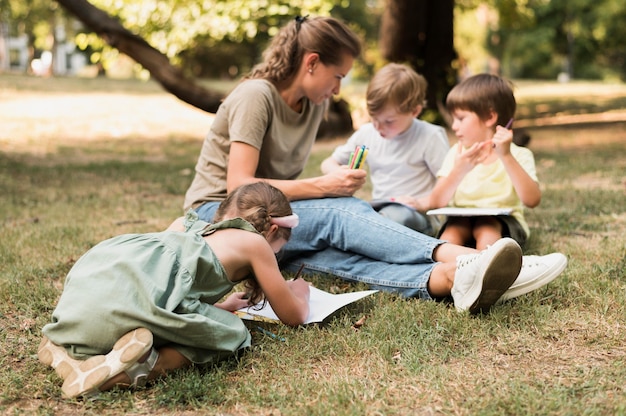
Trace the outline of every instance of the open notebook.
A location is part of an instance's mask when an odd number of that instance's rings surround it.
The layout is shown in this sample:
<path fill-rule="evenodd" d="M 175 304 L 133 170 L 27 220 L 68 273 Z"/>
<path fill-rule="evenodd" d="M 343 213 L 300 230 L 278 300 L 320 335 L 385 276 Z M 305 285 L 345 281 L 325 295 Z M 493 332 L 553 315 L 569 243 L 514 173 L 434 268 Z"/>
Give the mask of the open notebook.
<path fill-rule="evenodd" d="M 309 305 L 310 309 L 309 316 L 304 324 L 318 323 L 323 321 L 339 309 L 347 305 L 363 298 L 377 292 L 377 290 L 370 290 L 338 294 L 332 294 L 311 286 L 310 289 L 310 296 Z M 234 313 L 242 319 L 274 323 L 280 323 L 280 319 L 276 316 L 268 301 L 263 309 L 257 310 L 252 307 L 242 308 Z"/>

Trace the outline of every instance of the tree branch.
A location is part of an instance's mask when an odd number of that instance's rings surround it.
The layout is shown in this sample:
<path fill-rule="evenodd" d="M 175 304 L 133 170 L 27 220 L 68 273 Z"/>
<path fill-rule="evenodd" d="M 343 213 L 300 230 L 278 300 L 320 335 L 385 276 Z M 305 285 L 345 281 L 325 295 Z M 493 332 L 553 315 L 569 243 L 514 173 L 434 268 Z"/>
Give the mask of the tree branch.
<path fill-rule="evenodd" d="M 130 57 L 143 66 L 162 86 L 166 90 L 185 102 L 204 111 L 215 113 L 220 105 L 223 98 L 223 94 L 207 89 L 184 76 L 181 70 L 170 63 L 169 59 L 162 53 L 150 45 L 144 39 L 128 30 L 117 20 L 102 10 L 94 6 L 86 0 L 57 0 L 66 10 L 75 16 L 88 27 L 101 37 L 111 46 Z"/>

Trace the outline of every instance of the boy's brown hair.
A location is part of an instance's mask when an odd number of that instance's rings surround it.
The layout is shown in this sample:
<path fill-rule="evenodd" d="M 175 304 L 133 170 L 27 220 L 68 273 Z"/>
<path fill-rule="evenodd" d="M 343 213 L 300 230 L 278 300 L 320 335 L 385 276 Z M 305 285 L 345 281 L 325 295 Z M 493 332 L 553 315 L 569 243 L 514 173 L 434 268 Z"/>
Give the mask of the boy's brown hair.
<path fill-rule="evenodd" d="M 452 89 L 449 93 L 446 100 L 446 106 L 449 111 L 462 110 L 468 111 L 476 113 L 481 120 L 485 120 L 489 118 L 492 111 L 498 115 L 497 125 L 505 126 L 514 116 L 516 109 L 516 101 L 513 92 L 513 86 L 511 82 L 501 77 L 494 75 L 485 73 L 472 76 L 466 79 Z"/>
<path fill-rule="evenodd" d="M 394 106 L 399 113 L 408 113 L 412 112 L 419 106 L 425 106 L 425 102 L 427 86 L 427 82 L 424 77 L 405 65 L 395 63 L 391 63 L 386 65 L 375 74 L 368 86 L 366 96 L 368 114 L 375 114 L 383 110 L 386 106 L 390 105 Z"/>

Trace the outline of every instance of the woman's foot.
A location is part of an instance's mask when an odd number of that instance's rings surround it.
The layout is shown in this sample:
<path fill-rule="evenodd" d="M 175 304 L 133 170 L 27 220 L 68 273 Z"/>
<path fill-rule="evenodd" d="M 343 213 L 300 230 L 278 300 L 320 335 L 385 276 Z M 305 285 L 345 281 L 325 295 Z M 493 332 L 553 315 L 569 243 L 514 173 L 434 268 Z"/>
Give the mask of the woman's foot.
<path fill-rule="evenodd" d="M 90 395 L 99 391 L 99 387 L 114 377 L 135 365 L 152 347 L 153 338 L 151 332 L 144 328 L 139 328 L 127 333 L 118 340 L 108 354 L 95 356 L 88 359 L 81 363 L 79 367 L 74 369 L 68 374 L 62 387 L 64 396 L 71 398 Z"/>

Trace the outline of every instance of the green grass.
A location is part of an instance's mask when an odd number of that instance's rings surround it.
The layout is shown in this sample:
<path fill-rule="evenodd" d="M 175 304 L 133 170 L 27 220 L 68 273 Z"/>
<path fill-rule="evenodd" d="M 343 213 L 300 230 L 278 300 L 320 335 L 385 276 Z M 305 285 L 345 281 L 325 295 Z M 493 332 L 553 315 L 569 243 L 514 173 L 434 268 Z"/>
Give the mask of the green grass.
<path fill-rule="evenodd" d="M 49 321 L 69 268 L 92 245 L 115 234 L 161 230 L 182 212 L 183 197 L 203 138 L 169 137 L 150 140 L 91 138 L 83 143 L 58 139 L 53 151 L 42 152 L 37 147 L 0 151 L 0 346 L 0 414 L 97 414 L 360 415 L 453 414 L 468 415 L 537 414 L 570 415 L 626 414 L 626 276 L 625 149 L 622 140 L 604 139 L 624 136 L 624 121 L 572 127 L 532 128 L 534 152 L 544 192 L 541 205 L 527 214 L 533 232 L 526 252 L 533 254 L 561 251 L 569 256 L 568 269 L 549 286 L 494 308 L 489 315 L 474 318 L 458 313 L 447 304 L 403 299 L 382 292 L 343 309 L 325 325 L 300 328 L 268 327 L 286 340 L 282 343 L 253 330 L 253 348 L 238 359 L 207 368 L 192 368 L 173 373 L 144 390 L 134 392 L 115 390 L 88 401 L 63 400 L 60 393 L 61 379 L 35 359 L 42 326 Z M 313 283 L 326 290 L 343 291 L 366 288 L 335 279 L 316 277 Z M 333 147 L 320 144 L 310 160 L 305 175 L 313 175 Z M 593 145 L 574 138 L 578 135 L 593 136 Z M 365 324 L 357 331 L 352 324 L 365 316 Z M 81 88 L 72 83 L 72 94 L 80 94 Z"/>

